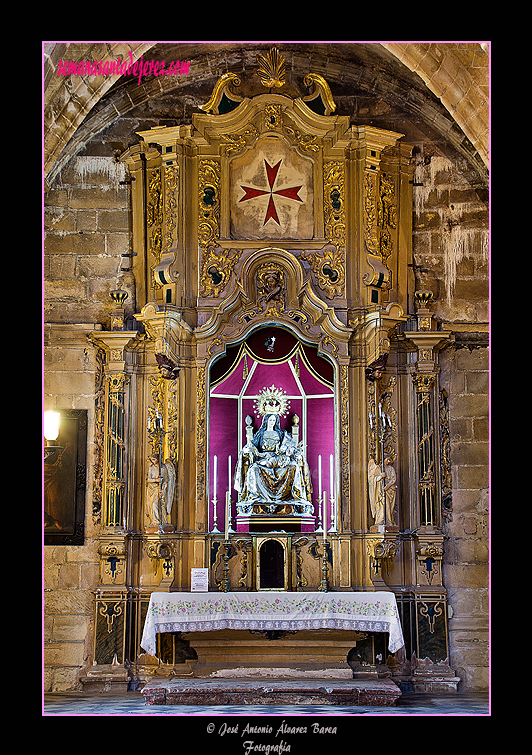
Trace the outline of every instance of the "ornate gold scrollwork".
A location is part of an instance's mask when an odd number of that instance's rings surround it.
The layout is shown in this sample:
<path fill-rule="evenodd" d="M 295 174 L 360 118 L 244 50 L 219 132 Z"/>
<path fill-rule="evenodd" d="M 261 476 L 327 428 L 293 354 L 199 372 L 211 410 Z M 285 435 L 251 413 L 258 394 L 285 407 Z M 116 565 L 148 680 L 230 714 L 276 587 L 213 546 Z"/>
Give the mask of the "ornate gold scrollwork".
<path fill-rule="evenodd" d="M 226 154 L 234 152 L 237 153 L 243 151 L 253 139 L 259 136 L 259 133 L 255 126 L 251 122 L 242 132 L 235 134 L 225 134 L 221 135 L 223 143 L 223 148 Z"/>
<path fill-rule="evenodd" d="M 435 373 L 429 373 L 417 372 L 412 375 L 412 378 L 418 393 L 428 393 L 432 388 L 435 383 L 436 377 Z"/>
<path fill-rule="evenodd" d="M 329 336 L 324 336 L 320 342 L 320 346 L 323 351 L 329 351 L 335 357 L 338 353 L 338 346 L 336 342 Z"/>
<path fill-rule="evenodd" d="M 391 287 L 391 271 L 388 266 L 388 259 L 393 251 L 393 242 L 390 230 L 397 228 L 397 208 L 395 202 L 395 180 L 384 173 L 379 174 L 375 171 L 367 170 L 364 177 L 364 239 L 367 255 L 367 260 L 374 272 L 364 275 L 364 282 L 368 285 L 373 285 L 385 290 Z"/>
<path fill-rule="evenodd" d="M 146 553 L 152 562 L 153 570 L 155 574 L 158 568 L 159 562 L 163 561 L 163 568 L 165 571 L 167 576 L 169 576 L 173 570 L 173 562 L 175 554 L 175 549 L 172 543 L 166 540 L 157 540 L 159 541 L 146 543 L 145 548 Z"/>
<path fill-rule="evenodd" d="M 199 168 L 198 215 L 198 242 L 204 251 L 219 239 L 220 204 L 219 198 L 220 188 L 220 165 L 217 160 L 209 159 L 200 160 Z"/>
<path fill-rule="evenodd" d="M 443 547 L 439 545 L 429 542 L 418 549 L 417 556 L 419 563 L 420 573 L 425 576 L 428 584 L 431 585 L 435 577 L 441 573 L 441 565 L 443 554 Z"/>
<path fill-rule="evenodd" d="M 308 260 L 315 275 L 319 286 L 326 292 L 328 297 L 332 299 L 343 295 L 345 286 L 345 272 L 344 268 L 345 256 L 344 252 L 336 248 L 333 244 L 329 244 L 318 252 L 303 253 L 301 257 Z"/>
<path fill-rule="evenodd" d="M 206 370 L 204 366 L 197 369 L 197 391 L 196 395 L 197 401 L 196 447 L 197 465 L 197 476 L 196 480 L 198 501 L 204 500 L 206 493 L 206 388 Z"/>
<path fill-rule="evenodd" d="M 435 623 L 437 618 L 443 614 L 443 610 L 439 602 L 427 602 L 421 601 L 420 615 L 426 618 L 428 622 L 429 628 L 429 633 L 434 635 L 435 627 Z"/>
<path fill-rule="evenodd" d="M 164 215 L 161 170 L 157 168 L 151 171 L 148 180 L 148 200 L 146 212 L 146 220 L 147 226 L 150 232 L 150 250 L 154 258 L 155 264 L 159 262 L 162 250 L 163 238 L 163 229 Z"/>
<path fill-rule="evenodd" d="M 384 569 L 389 572 L 390 562 L 394 559 L 398 552 L 400 547 L 400 538 L 391 539 L 384 537 L 380 538 L 372 538 L 367 540 L 367 553 L 370 559 L 370 563 L 377 574 Z"/>
<path fill-rule="evenodd" d="M 329 298 L 344 296 L 345 288 L 345 183 L 344 164 L 340 161 L 331 161 L 324 166 L 323 174 L 324 196 L 324 216 L 325 236 L 330 243 L 318 252 L 310 252 L 302 255 L 310 264 L 319 285 L 327 294 Z"/>
<path fill-rule="evenodd" d="M 178 166 L 174 164 L 165 164 L 164 170 L 165 184 L 165 230 L 164 241 L 162 251 L 166 251 L 171 248 L 175 239 L 175 235 L 177 226 L 177 198 L 178 176 Z"/>
<path fill-rule="evenodd" d="M 439 394 L 440 443 L 440 468 L 442 513 L 444 521 L 453 522 L 452 501 L 452 486 L 450 449 L 451 451 L 450 439 L 448 395 L 446 390 L 442 388 Z"/>
<path fill-rule="evenodd" d="M 211 342 L 207 352 L 209 357 L 213 355 L 214 351 L 219 349 L 219 348 L 223 347 L 224 343 L 221 338 L 216 338 Z"/>
<path fill-rule="evenodd" d="M 342 481 L 342 493 L 344 500 L 349 501 L 349 473 L 350 468 L 349 457 L 349 384 L 348 369 L 347 365 L 341 365 L 340 372 L 341 429 L 341 437 L 340 435 L 341 447 Z"/>
<path fill-rule="evenodd" d="M 93 470 L 93 475 L 92 516 L 94 524 L 99 524 L 101 520 L 103 493 L 103 469 L 105 434 L 105 351 L 97 346 L 96 351 L 95 400 L 95 416 L 94 439 L 95 446 Z"/>
<path fill-rule="evenodd" d="M 106 618 L 107 624 L 107 630 L 109 634 L 112 632 L 113 628 L 114 619 L 122 615 L 123 613 L 123 607 L 119 601 L 114 601 L 114 606 L 112 602 L 103 602 L 99 609 L 99 612 L 102 617 Z"/>
<path fill-rule="evenodd" d="M 325 164 L 323 172 L 324 184 L 324 213 L 325 235 L 328 240 L 339 248 L 345 248 L 345 184 L 344 163 L 340 161 L 333 161 Z"/>
<path fill-rule="evenodd" d="M 248 585 L 248 577 L 251 577 L 251 573 L 250 568 L 251 564 L 249 556 L 253 554 L 253 541 L 250 539 L 240 538 L 232 541 L 232 545 L 236 547 L 237 554 L 240 553 L 240 558 L 241 572 L 238 581 L 238 587 L 246 588 Z"/>
<path fill-rule="evenodd" d="M 225 288 L 228 282 L 235 265 L 239 258 L 240 254 L 240 250 L 230 249 L 225 249 L 219 247 L 210 247 L 207 251 L 202 267 L 200 279 L 200 296 L 218 297 Z"/>
<path fill-rule="evenodd" d="M 310 134 L 304 134 L 301 130 L 286 126 L 284 128 L 285 133 L 291 138 L 302 151 L 309 151 L 316 152 L 320 150 L 320 146 L 317 140 L 317 137 Z"/>
<path fill-rule="evenodd" d="M 392 540 L 384 539 L 374 543 L 373 550 L 373 558 L 380 561 L 386 559 L 393 559 L 396 555 L 399 549 L 400 543 L 399 539 Z"/>
<path fill-rule="evenodd" d="M 374 255 L 379 255 L 379 234 L 377 226 L 377 176 L 375 172 L 367 171 L 364 176 L 364 239 L 367 253 Z"/>
<path fill-rule="evenodd" d="M 380 240 L 380 255 L 385 265 L 393 250 L 393 244 L 390 229 L 395 229 L 397 226 L 397 208 L 395 204 L 395 183 L 393 177 L 388 177 L 386 173 L 381 173 L 380 178 L 379 192 L 378 223 L 381 229 Z"/>
<path fill-rule="evenodd" d="M 304 79 L 304 84 L 308 87 L 314 84 L 314 91 L 307 96 L 303 98 L 303 102 L 309 102 L 315 99 L 318 93 L 321 97 L 324 108 L 324 115 L 328 116 L 336 110 L 336 106 L 329 86 L 325 79 L 321 75 L 314 73 L 308 73 Z"/>
<path fill-rule="evenodd" d="M 413 375 L 413 379 L 416 389 L 417 452 L 418 460 L 418 494 L 420 510 L 420 518 L 423 525 L 437 525 L 438 513 L 436 509 L 435 434 L 432 400 L 432 391 L 437 376 L 433 373 L 424 373 L 418 372 Z"/>
<path fill-rule="evenodd" d="M 282 117 L 282 106 L 277 103 L 266 103 L 264 111 L 264 130 L 273 130 L 281 128 L 283 124 Z"/>
<path fill-rule="evenodd" d="M 153 406 L 148 407 L 148 439 L 153 453 L 159 453 L 159 444 L 154 421 L 157 415 L 164 418 L 164 425 L 167 429 L 164 435 L 163 448 L 163 459 L 169 458 L 175 461 L 177 457 L 177 417 L 178 413 L 176 393 L 177 385 L 175 380 L 170 381 L 161 376 L 151 376 L 149 382 Z"/>
<path fill-rule="evenodd" d="M 209 101 L 199 108 L 207 113 L 213 113 L 218 114 L 218 110 L 223 97 L 226 97 L 235 103 L 239 103 L 243 98 L 230 90 L 230 85 L 240 86 L 241 81 L 237 74 L 229 72 L 219 78 L 215 86 Z"/>
<path fill-rule="evenodd" d="M 123 569 L 126 553 L 125 545 L 123 541 L 121 542 L 102 542 L 98 548 L 98 553 L 101 557 L 103 573 L 109 578 L 109 582 L 114 584 L 119 576 L 123 574 Z"/>
<path fill-rule="evenodd" d="M 107 417 L 105 471 L 105 498 L 104 525 L 109 526 L 121 526 L 122 522 L 125 487 L 125 470 L 126 458 L 125 435 L 125 389 L 130 380 L 129 376 L 123 373 L 111 373 L 106 376 L 109 386 L 106 411 Z"/>

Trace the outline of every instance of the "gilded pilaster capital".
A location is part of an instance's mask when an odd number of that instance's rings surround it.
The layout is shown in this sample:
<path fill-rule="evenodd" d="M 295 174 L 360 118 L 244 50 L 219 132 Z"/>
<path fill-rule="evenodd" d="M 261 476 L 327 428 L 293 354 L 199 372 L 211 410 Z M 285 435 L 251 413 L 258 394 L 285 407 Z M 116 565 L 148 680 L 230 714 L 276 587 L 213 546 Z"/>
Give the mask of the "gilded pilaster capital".
<path fill-rule="evenodd" d="M 125 363 L 125 354 L 126 350 L 139 340 L 140 334 L 135 331 L 94 331 L 87 335 L 89 340 L 96 346 L 104 351 L 106 356 L 106 371 L 122 371 Z"/>
<path fill-rule="evenodd" d="M 418 393 L 425 393 L 430 391 L 433 387 L 435 383 L 436 379 L 436 374 L 432 372 L 415 372 L 412 376 L 413 381 L 415 386 Z"/>

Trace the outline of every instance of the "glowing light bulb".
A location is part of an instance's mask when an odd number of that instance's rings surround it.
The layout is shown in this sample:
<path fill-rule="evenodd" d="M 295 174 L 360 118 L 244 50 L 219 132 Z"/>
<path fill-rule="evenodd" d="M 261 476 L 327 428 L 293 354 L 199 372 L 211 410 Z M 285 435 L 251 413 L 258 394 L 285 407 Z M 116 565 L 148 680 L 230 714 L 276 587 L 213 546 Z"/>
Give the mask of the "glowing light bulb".
<path fill-rule="evenodd" d="M 47 441 L 56 441 L 59 434 L 60 413 L 55 411 L 46 411 L 44 414 L 44 436 Z"/>

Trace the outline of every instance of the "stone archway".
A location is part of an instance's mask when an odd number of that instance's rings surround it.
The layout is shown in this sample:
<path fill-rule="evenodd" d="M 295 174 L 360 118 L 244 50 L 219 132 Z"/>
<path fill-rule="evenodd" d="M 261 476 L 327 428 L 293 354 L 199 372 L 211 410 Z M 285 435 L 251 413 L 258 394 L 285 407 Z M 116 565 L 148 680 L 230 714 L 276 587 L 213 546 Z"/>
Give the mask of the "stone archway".
<path fill-rule="evenodd" d="M 56 74 L 61 59 L 117 60 L 129 56 L 134 62 L 149 52 L 156 58 L 161 46 L 149 43 L 47 44 L 43 47 L 45 62 L 44 120 L 44 171 L 50 185 L 69 160 L 76 155 L 91 138 L 114 122 L 118 113 L 122 116 L 152 97 L 163 95 L 188 82 L 168 77 L 151 81 L 150 85 L 120 76 L 100 77 L 85 76 L 63 77 Z M 404 100 L 404 106 L 441 133 L 444 138 L 454 140 L 460 150 L 460 134 L 457 139 L 452 126 L 453 120 L 478 153 L 475 166 L 488 166 L 489 122 L 489 57 L 486 43 L 379 43 L 368 46 L 378 59 L 388 54 L 396 62 L 398 75 L 402 68 L 417 75 L 429 94 L 437 98 L 450 116 L 450 121 L 435 111 L 429 99 L 424 100 L 422 90 Z M 331 84 L 336 80 L 343 85 L 352 81 L 369 88 L 373 91 L 380 86 L 369 69 L 352 64 L 359 44 L 355 43 L 329 45 L 323 44 L 280 43 L 280 47 L 291 55 L 287 56 L 287 69 L 295 80 L 308 72 L 308 57 L 297 55 L 297 48 L 312 48 L 313 67 L 325 75 Z M 183 55 L 192 58 L 191 75 L 195 84 L 228 70 L 227 51 L 240 58 L 240 70 L 252 59 L 254 50 L 263 52 L 260 45 L 241 43 L 234 45 L 207 45 L 181 45 Z M 387 91 L 393 94 L 393 78 L 387 75 Z M 463 149 L 466 159 L 474 159 L 470 149 Z"/>

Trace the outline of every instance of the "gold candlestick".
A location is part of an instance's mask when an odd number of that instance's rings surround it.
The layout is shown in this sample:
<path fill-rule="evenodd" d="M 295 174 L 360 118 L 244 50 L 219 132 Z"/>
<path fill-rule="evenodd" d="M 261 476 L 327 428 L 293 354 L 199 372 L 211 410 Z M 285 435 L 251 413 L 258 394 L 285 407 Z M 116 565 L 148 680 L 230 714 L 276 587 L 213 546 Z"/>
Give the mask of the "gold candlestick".
<path fill-rule="evenodd" d="M 324 538 L 323 544 L 322 567 L 321 566 L 322 573 L 322 577 L 320 586 L 319 591 L 329 592 L 328 573 L 329 573 L 328 562 L 328 543 Z"/>
<path fill-rule="evenodd" d="M 230 592 L 229 573 L 229 562 L 231 546 L 230 542 L 226 540 L 221 547 L 224 549 L 223 558 L 223 576 L 222 580 L 220 584 L 220 591 L 226 592 Z"/>

